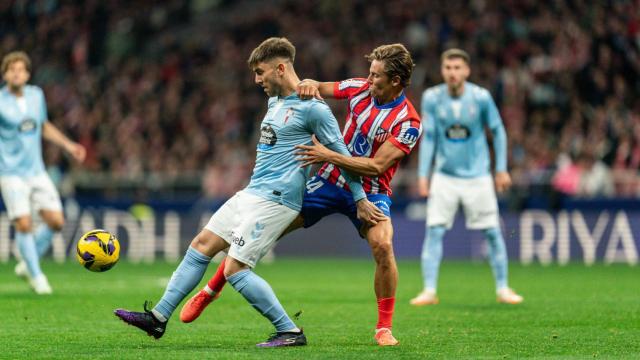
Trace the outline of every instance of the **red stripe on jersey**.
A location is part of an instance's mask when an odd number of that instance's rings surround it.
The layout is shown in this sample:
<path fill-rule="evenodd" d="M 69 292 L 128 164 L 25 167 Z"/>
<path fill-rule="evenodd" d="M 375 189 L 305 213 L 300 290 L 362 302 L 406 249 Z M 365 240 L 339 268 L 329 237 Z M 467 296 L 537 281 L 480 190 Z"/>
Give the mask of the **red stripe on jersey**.
<path fill-rule="evenodd" d="M 410 101 L 405 97 L 392 106 L 375 106 L 369 92 L 369 85 L 365 79 L 349 79 L 334 84 L 334 97 L 348 100 L 348 113 L 343 134 L 344 140 L 349 150 L 353 156 L 365 156 L 373 158 L 384 142 L 389 141 L 395 146 L 407 154 L 413 149 L 421 133 L 421 124 L 419 116 Z M 400 163 L 396 162 L 379 177 L 362 177 L 364 192 L 372 194 L 381 193 L 392 195 L 390 183 Z M 334 166 L 329 164 L 324 164 L 317 174 L 340 187 L 349 188 L 340 178 L 340 170 Z"/>

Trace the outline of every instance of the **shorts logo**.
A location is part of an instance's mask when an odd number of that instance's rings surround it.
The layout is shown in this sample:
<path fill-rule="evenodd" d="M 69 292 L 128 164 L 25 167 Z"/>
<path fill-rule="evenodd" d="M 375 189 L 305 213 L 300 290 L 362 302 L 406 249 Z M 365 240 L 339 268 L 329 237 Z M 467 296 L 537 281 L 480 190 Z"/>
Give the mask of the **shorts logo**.
<path fill-rule="evenodd" d="M 420 134 L 420 133 L 419 129 L 412 127 L 410 127 L 405 131 L 401 134 L 397 140 L 401 143 L 406 145 L 410 145 L 416 142 Z"/>
<path fill-rule="evenodd" d="M 241 247 L 245 244 L 245 241 L 244 241 L 242 236 L 240 236 L 234 232 L 232 234 L 231 232 L 232 242 L 232 243 Z"/>
<path fill-rule="evenodd" d="M 265 227 L 265 225 L 259 222 L 256 222 L 255 226 L 251 233 L 251 236 L 252 240 L 256 240 L 257 239 L 261 236 L 263 231 Z"/>
<path fill-rule="evenodd" d="M 446 129 L 446 136 L 448 140 L 455 141 L 464 141 L 469 138 L 471 134 L 470 130 L 466 126 L 459 124 L 455 124 Z"/>
<path fill-rule="evenodd" d="M 29 118 L 26 118 L 20 123 L 19 127 L 19 131 L 22 132 L 27 132 L 34 131 L 36 128 L 36 123 L 33 119 Z"/>
<path fill-rule="evenodd" d="M 275 132 L 270 125 L 266 125 L 261 128 L 261 135 L 258 144 L 258 150 L 269 150 L 275 145 L 277 141 L 277 137 Z"/>
<path fill-rule="evenodd" d="M 360 133 L 358 133 L 353 144 L 353 151 L 354 151 L 356 155 L 361 156 L 367 154 L 370 148 L 370 145 L 366 137 Z"/>
<path fill-rule="evenodd" d="M 374 205 L 384 212 L 388 212 L 390 211 L 389 206 L 386 202 L 379 200 L 380 201 L 376 201 L 372 202 Z"/>

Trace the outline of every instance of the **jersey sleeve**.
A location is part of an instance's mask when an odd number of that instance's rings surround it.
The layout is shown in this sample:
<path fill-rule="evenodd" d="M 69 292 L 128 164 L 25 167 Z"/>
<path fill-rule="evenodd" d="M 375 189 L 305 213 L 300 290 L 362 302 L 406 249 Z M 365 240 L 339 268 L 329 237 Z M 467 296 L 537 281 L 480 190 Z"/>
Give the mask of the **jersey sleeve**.
<path fill-rule="evenodd" d="M 493 145 L 495 156 L 495 168 L 496 172 L 503 172 L 507 171 L 507 141 L 506 132 L 498 109 L 494 101 L 489 92 L 485 90 L 483 105 L 483 117 L 486 124 L 493 134 Z"/>
<path fill-rule="evenodd" d="M 41 88 L 37 88 L 38 90 L 38 95 L 41 115 L 42 123 L 48 121 L 48 117 L 47 106 L 45 96 L 43 91 Z"/>
<path fill-rule="evenodd" d="M 348 98 L 363 91 L 363 90 L 368 88 L 368 84 L 366 79 L 360 78 L 353 78 L 334 83 L 334 88 L 333 92 L 336 99 L 343 99 Z"/>
<path fill-rule="evenodd" d="M 320 102 L 309 100 L 314 102 L 310 105 L 308 117 L 310 128 L 309 130 L 314 133 L 320 142 L 324 145 L 332 143 L 343 139 L 336 119 L 328 106 L 324 102 Z"/>
<path fill-rule="evenodd" d="M 420 119 L 417 114 L 411 115 L 411 113 L 408 117 L 395 124 L 391 130 L 391 135 L 387 141 L 389 141 L 395 146 L 401 150 L 406 154 L 410 153 L 420 137 L 422 132 L 422 127 Z"/>

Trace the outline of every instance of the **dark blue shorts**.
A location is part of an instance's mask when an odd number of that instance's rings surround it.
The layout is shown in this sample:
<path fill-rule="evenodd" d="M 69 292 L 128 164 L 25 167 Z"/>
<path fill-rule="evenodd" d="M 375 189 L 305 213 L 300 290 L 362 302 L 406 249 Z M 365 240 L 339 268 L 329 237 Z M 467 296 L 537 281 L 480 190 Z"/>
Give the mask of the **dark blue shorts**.
<path fill-rule="evenodd" d="M 324 217 L 336 213 L 340 213 L 347 216 L 359 232 L 362 226 L 362 222 L 357 219 L 357 209 L 351 193 L 337 186 L 318 176 L 314 176 L 306 183 L 306 190 L 303 201 L 301 213 L 304 219 L 304 228 L 312 226 Z M 392 203 L 388 195 L 384 194 L 367 194 L 368 200 L 378 207 L 386 216 L 390 217 L 390 207 Z"/>

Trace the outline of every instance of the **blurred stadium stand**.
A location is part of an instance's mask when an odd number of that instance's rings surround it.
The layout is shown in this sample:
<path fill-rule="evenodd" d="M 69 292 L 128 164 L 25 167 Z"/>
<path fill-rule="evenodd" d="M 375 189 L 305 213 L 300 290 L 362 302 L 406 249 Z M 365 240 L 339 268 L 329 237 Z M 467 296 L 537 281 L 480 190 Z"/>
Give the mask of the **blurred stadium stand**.
<path fill-rule="evenodd" d="M 417 105 L 423 89 L 439 82 L 439 52 L 457 45 L 472 53 L 474 82 L 491 89 L 499 105 L 509 134 L 509 163 L 516 185 L 511 194 L 512 203 L 520 206 L 527 197 L 549 196 L 553 192 L 576 197 L 620 196 L 637 197 L 639 192 L 640 140 L 640 11 L 637 1 L 588 2 L 563 0 L 546 3 L 534 1 L 445 1 L 411 1 L 238 1 L 208 0 L 176 1 L 113 1 L 16 0 L 0 2 L 0 53 L 22 48 L 34 58 L 33 82 L 46 89 L 51 119 L 90 149 L 88 161 L 82 168 L 67 161 L 56 148 L 46 148 L 46 160 L 53 175 L 62 182 L 65 193 L 124 195 L 204 193 L 207 197 L 227 197 L 245 184 L 251 172 L 256 136 L 255 126 L 261 118 L 266 100 L 244 64 L 251 49 L 268 35 L 287 35 L 299 49 L 296 64 L 300 76 L 331 80 L 367 75 L 368 65 L 362 56 L 381 43 L 404 42 L 412 52 L 417 64 L 409 94 Z M 396 181 L 396 196 L 413 195 L 416 153 L 406 163 Z M 338 118 L 344 118 L 344 104 L 332 104 Z"/>

